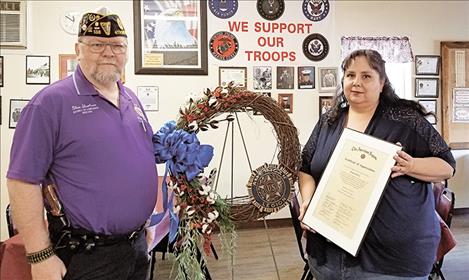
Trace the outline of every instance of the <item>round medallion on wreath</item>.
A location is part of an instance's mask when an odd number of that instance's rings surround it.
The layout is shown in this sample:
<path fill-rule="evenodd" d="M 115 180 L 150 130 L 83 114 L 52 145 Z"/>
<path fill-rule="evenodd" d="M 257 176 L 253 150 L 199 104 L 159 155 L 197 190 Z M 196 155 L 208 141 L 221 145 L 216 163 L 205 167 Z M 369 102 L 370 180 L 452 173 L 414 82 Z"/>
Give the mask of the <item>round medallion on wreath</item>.
<path fill-rule="evenodd" d="M 291 195 L 294 190 L 292 175 L 284 167 L 274 164 L 267 164 L 267 163 L 253 171 L 247 185 L 249 193 L 253 199 L 252 203 L 261 211 L 270 213 L 279 211 L 282 208 L 290 201 Z"/>
<path fill-rule="evenodd" d="M 303 42 L 303 52 L 305 56 L 309 59 L 313 61 L 320 61 L 324 59 L 328 54 L 329 50 L 329 45 L 327 39 L 322 35 L 318 33 L 314 33 L 309 35 L 308 35 Z"/>
<path fill-rule="evenodd" d="M 329 2 L 328 0 L 304 0 L 302 5 L 303 13 L 309 20 L 317 22 L 317 21 L 321 21 L 323 19 L 328 15 L 330 7 Z"/>

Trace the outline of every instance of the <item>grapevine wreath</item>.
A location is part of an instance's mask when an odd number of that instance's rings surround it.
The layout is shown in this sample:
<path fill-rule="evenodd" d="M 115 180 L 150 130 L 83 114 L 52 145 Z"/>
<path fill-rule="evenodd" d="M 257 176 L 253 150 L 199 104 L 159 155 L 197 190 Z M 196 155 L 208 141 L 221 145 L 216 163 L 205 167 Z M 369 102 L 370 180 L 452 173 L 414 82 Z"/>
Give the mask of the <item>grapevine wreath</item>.
<path fill-rule="evenodd" d="M 174 239 L 178 235 L 175 246 L 176 254 L 175 266 L 177 267 L 176 279 L 205 279 L 202 269 L 204 261 L 198 249 L 201 244 L 206 254 L 210 253 L 211 238 L 215 230 L 220 232 L 223 249 L 232 255 L 234 247 L 235 229 L 233 222 L 254 221 L 282 208 L 288 203 L 293 192 L 300 160 L 300 147 L 297 131 L 287 113 L 270 97 L 235 87 L 231 84 L 225 87 L 218 87 L 213 90 L 207 89 L 200 99 L 190 98 L 188 103 L 180 109 L 177 122 L 172 121 L 165 124 L 153 137 L 156 163 L 166 163 L 169 182 L 163 181 L 163 192 L 166 197 L 165 188 L 172 190 L 172 194 L 164 203 L 172 210 L 173 194 L 175 203 L 174 211 L 169 211 L 172 218 L 173 233 L 170 232 L 170 239 Z M 198 132 L 218 128 L 221 122 L 231 122 L 235 120 L 234 112 L 255 111 L 271 123 L 275 131 L 279 149 L 278 156 L 278 164 L 265 164 L 253 171 L 247 185 L 249 195 L 227 199 L 222 199 L 213 188 L 214 171 L 207 177 L 201 175 L 203 168 L 207 167 L 213 155 L 213 148 L 208 145 L 201 145 L 196 136 Z"/>

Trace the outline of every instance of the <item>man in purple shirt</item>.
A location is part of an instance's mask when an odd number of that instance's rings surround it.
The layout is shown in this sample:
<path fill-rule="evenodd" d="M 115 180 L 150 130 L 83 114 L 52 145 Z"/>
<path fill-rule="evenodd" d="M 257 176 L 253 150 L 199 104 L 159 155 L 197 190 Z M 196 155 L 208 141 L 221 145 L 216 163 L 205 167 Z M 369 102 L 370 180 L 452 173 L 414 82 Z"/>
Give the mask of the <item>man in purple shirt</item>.
<path fill-rule="evenodd" d="M 35 95 L 22 112 L 14 135 L 7 181 L 14 222 L 24 241 L 33 279 L 133 279 L 146 279 L 148 270 L 148 256 L 143 230 L 145 222 L 151 215 L 155 205 L 157 186 L 157 173 L 153 154 L 152 131 L 141 105 L 134 93 L 122 85 L 120 78 L 128 58 L 126 33 L 118 16 L 110 13 L 104 8 L 96 13 L 87 13 L 83 16 L 75 49 L 79 63 L 77 70 L 70 76 L 43 89 Z M 40 189 L 51 183 L 57 185 L 57 193 L 70 226 L 59 229 L 53 226 L 56 220 L 48 212 L 49 228 L 44 221 L 44 202 Z"/>

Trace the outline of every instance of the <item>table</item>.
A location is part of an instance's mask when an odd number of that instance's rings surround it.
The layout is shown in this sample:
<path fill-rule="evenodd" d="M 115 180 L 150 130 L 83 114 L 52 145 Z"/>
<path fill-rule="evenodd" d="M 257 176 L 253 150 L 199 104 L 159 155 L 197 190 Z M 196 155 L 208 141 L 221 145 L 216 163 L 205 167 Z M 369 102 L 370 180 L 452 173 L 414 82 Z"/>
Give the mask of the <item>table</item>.
<path fill-rule="evenodd" d="M 2 243 L 0 247 L 0 280 L 32 280 L 31 272 L 31 268 L 26 260 L 26 254 L 24 245 L 23 241 L 18 234 Z"/>

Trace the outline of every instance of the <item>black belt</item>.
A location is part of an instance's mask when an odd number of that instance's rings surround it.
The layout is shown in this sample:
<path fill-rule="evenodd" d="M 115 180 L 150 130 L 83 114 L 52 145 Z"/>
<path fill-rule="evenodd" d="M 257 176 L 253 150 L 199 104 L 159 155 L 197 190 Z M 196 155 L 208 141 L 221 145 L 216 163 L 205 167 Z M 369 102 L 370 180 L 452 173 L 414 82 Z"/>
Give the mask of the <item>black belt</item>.
<path fill-rule="evenodd" d="M 116 235 L 109 235 L 99 234 L 89 231 L 85 229 L 76 228 L 66 229 L 53 235 L 59 237 L 56 243 L 56 249 L 63 248 L 68 248 L 71 250 L 76 250 L 82 248 L 89 252 L 92 249 L 97 246 L 108 246 L 117 244 L 123 242 L 128 242 L 131 244 L 139 237 L 144 230 L 144 225 L 143 225 L 128 234 Z"/>

